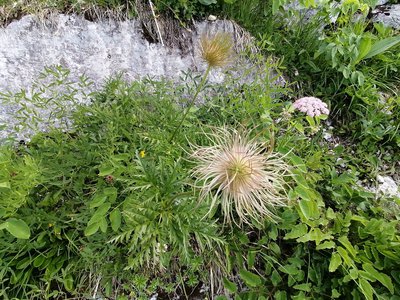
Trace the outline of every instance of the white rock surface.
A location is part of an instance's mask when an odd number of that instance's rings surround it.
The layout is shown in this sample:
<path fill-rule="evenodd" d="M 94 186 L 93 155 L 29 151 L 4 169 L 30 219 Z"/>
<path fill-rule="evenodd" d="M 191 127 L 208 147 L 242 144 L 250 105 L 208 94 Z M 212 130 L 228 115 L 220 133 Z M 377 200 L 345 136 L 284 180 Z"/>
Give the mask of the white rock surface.
<path fill-rule="evenodd" d="M 394 180 L 391 177 L 378 175 L 377 180 L 379 184 L 377 190 L 377 192 L 390 197 L 396 197 L 400 198 L 400 190 L 398 186 Z"/>
<path fill-rule="evenodd" d="M 92 22 L 85 19 L 81 16 L 60 14 L 45 22 L 38 22 L 35 16 L 29 15 L 11 23 L 6 28 L 0 28 L 0 95 L 9 91 L 16 92 L 26 88 L 31 95 L 30 88 L 45 66 L 59 65 L 70 70 L 69 81 L 77 83 L 80 76 L 84 73 L 94 83 L 89 92 L 100 87 L 106 79 L 117 73 L 123 73 L 123 78 L 129 81 L 149 76 L 153 78 L 165 77 L 177 81 L 184 71 L 191 70 L 195 72 L 204 70 L 206 66 L 199 54 L 199 36 L 205 32 L 214 33 L 219 31 L 237 34 L 240 28 L 231 21 L 224 20 L 206 21 L 195 24 L 195 27 L 184 32 L 190 50 L 185 52 L 156 43 L 150 43 L 144 38 L 141 23 L 136 20 L 117 21 L 107 20 Z M 0 126 L 6 124 L 7 130 L 0 130 L 0 140 L 16 133 L 9 128 L 14 128 L 18 123 L 15 119 L 15 112 L 22 107 L 13 105 L 0 104 Z M 214 83 L 223 82 L 226 74 L 220 70 L 213 69 L 209 77 L 210 82 Z M 243 70 L 240 64 L 232 74 L 240 82 L 252 80 L 241 75 Z M 47 110 L 43 110 L 43 114 L 49 114 Z"/>
<path fill-rule="evenodd" d="M 376 22 L 382 23 L 388 26 L 390 26 L 396 29 L 400 29 L 400 4 L 392 4 L 394 5 L 387 4 L 384 9 L 384 11 L 378 13 L 374 16 L 373 21 Z M 378 10 L 374 10 L 375 13 Z"/>
<path fill-rule="evenodd" d="M 33 79 L 42 71 L 44 66 L 55 65 L 61 65 L 69 69 L 77 76 L 85 74 L 97 83 L 109 77 L 117 72 L 124 72 L 127 79 L 135 79 L 146 76 L 177 78 L 181 75 L 181 71 L 201 67 L 201 62 L 198 56 L 192 54 L 197 52 L 195 51 L 184 57 L 179 50 L 164 47 L 159 44 L 151 44 L 144 39 L 139 22 L 135 20 L 131 20 L 120 22 L 110 20 L 94 22 L 87 21 L 82 17 L 74 15 L 60 15 L 54 20 L 45 24 L 37 22 L 34 16 L 28 15 L 17 21 L 12 22 L 5 28 L 0 28 L 0 91 L 11 90 L 18 90 L 31 84 Z M 207 30 L 233 32 L 233 26 L 229 21 L 199 22 L 189 37 L 188 43 L 198 44 L 198 35 Z"/>

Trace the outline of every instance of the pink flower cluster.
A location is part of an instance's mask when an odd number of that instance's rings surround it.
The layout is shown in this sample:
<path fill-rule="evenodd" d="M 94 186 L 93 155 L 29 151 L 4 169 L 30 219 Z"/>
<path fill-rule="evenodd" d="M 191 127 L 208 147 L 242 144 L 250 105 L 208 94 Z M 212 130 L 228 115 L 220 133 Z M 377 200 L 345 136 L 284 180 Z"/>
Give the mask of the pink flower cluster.
<path fill-rule="evenodd" d="M 304 97 L 297 100 L 293 103 L 294 108 L 300 111 L 305 113 L 309 116 L 311 117 L 318 116 L 322 114 L 324 114 L 328 115 L 329 111 L 326 103 L 322 102 L 320 99 L 313 97 Z"/>

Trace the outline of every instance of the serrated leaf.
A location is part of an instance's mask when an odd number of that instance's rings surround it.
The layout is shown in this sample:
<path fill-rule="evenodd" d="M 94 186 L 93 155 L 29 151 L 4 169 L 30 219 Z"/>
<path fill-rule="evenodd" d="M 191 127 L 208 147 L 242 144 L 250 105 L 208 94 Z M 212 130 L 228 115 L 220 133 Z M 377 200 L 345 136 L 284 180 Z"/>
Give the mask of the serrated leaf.
<path fill-rule="evenodd" d="M 367 272 L 373 277 L 380 282 L 389 290 L 391 294 L 394 294 L 394 287 L 391 278 L 387 275 L 383 273 L 379 272 L 374 268 L 372 264 L 366 263 L 367 264 L 363 264 L 363 269 Z"/>
<path fill-rule="evenodd" d="M 329 272 L 335 272 L 340 265 L 342 264 L 342 260 L 340 254 L 336 252 L 332 253 L 332 254 L 329 266 Z"/>
<path fill-rule="evenodd" d="M 367 300 L 373 300 L 373 291 L 374 291 L 372 287 L 368 281 L 362 278 L 360 278 L 359 281 L 360 289 L 363 294 Z"/>
<path fill-rule="evenodd" d="M 358 252 L 353 246 L 348 239 L 347 236 L 341 236 L 338 240 L 346 249 L 353 257 L 354 258 L 356 257 Z"/>
<path fill-rule="evenodd" d="M 226 289 L 231 293 L 236 293 L 237 291 L 237 287 L 235 283 L 229 280 L 225 277 L 223 277 L 223 284 Z"/>
<path fill-rule="evenodd" d="M 299 290 L 307 292 L 310 292 L 311 290 L 311 283 L 305 283 L 303 284 L 298 284 L 293 286 L 293 288 Z"/>
<path fill-rule="evenodd" d="M 250 287 L 254 287 L 261 286 L 262 282 L 262 280 L 260 276 L 244 269 L 241 269 L 239 272 L 240 277 L 241 277 L 246 284 L 247 285 Z"/>
<path fill-rule="evenodd" d="M 120 228 L 121 222 L 121 213 L 119 209 L 117 208 L 116 208 L 110 213 L 109 217 L 111 225 L 112 230 L 115 232 L 116 231 Z"/>
<path fill-rule="evenodd" d="M 9 218 L 5 223 L 2 223 L 6 225 L 4 227 L 10 234 L 19 239 L 29 239 L 31 232 L 30 234 L 30 229 L 28 225 L 22 220 L 17 219 L 13 218 Z"/>
<path fill-rule="evenodd" d="M 335 248 L 336 246 L 335 242 L 333 241 L 326 241 L 321 244 L 316 246 L 316 250 L 331 249 Z"/>
<path fill-rule="evenodd" d="M 304 235 L 308 232 L 308 226 L 305 224 L 301 223 L 294 226 L 291 231 L 287 233 L 284 237 L 285 241 L 287 239 L 296 239 Z"/>

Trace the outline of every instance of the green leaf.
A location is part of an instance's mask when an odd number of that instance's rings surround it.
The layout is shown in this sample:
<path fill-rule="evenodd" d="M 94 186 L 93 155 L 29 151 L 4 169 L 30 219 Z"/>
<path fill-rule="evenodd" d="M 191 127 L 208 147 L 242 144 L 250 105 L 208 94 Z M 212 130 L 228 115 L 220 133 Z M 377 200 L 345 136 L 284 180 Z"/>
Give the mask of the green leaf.
<path fill-rule="evenodd" d="M 99 224 L 100 228 L 103 233 L 105 233 L 107 230 L 108 225 L 107 220 L 105 216 L 104 216 L 100 219 Z"/>
<path fill-rule="evenodd" d="M 200 3 L 207 6 L 212 4 L 216 4 L 218 2 L 215 0 L 199 0 Z"/>
<path fill-rule="evenodd" d="M 360 289 L 363 294 L 367 300 L 373 300 L 373 293 L 374 291 L 372 287 L 368 281 L 362 278 L 360 278 L 359 281 Z"/>
<path fill-rule="evenodd" d="M 65 288 L 68 292 L 72 292 L 74 289 L 74 283 L 73 278 L 71 274 L 68 274 L 64 277 L 63 282 Z"/>
<path fill-rule="evenodd" d="M 261 286 L 262 282 L 262 280 L 260 276 L 244 269 L 241 269 L 239 272 L 240 277 L 241 277 L 246 284 L 247 285 L 250 287 L 254 287 Z"/>
<path fill-rule="evenodd" d="M 335 272 L 340 265 L 342 264 L 342 260 L 340 255 L 336 252 L 332 253 L 332 254 L 329 266 L 329 272 Z"/>
<path fill-rule="evenodd" d="M 101 225 L 97 222 L 95 223 L 89 224 L 86 228 L 84 232 L 84 234 L 85 236 L 89 236 L 95 234 L 98 230 L 100 226 Z"/>
<path fill-rule="evenodd" d="M 287 295 L 286 291 L 277 291 L 274 296 L 274 299 L 277 300 L 287 300 L 288 298 L 287 299 Z"/>
<path fill-rule="evenodd" d="M 275 287 L 279 285 L 278 284 L 282 281 L 282 278 L 279 273 L 275 270 L 273 270 L 273 271 L 270 278 L 272 283 Z"/>
<path fill-rule="evenodd" d="M 321 228 L 312 228 L 308 233 L 301 237 L 297 239 L 297 242 L 302 242 L 304 243 L 310 241 L 315 241 L 316 245 L 319 245 L 323 240 L 332 239 L 333 239 L 333 236 L 329 233 L 324 233 L 319 229 Z"/>
<path fill-rule="evenodd" d="M 358 257 L 357 256 L 358 251 L 355 249 L 348 239 L 347 236 L 343 236 L 338 239 L 338 240 L 346 249 L 352 256 L 354 258 Z"/>
<path fill-rule="evenodd" d="M 299 157 L 295 155 L 294 155 L 290 157 L 290 159 L 296 168 L 297 167 L 301 172 L 305 173 L 307 172 L 307 168 L 305 162 Z"/>
<path fill-rule="evenodd" d="M 316 250 L 331 249 L 335 248 L 336 246 L 336 245 L 334 241 L 327 241 L 321 244 L 316 246 Z"/>
<path fill-rule="evenodd" d="M 287 233 L 284 237 L 285 241 L 287 239 L 296 239 L 304 235 L 308 232 L 308 227 L 306 224 L 302 223 L 295 225 L 290 232 Z"/>
<path fill-rule="evenodd" d="M 372 41 L 370 37 L 366 36 L 361 40 L 359 47 L 359 54 L 356 60 L 356 64 L 357 63 L 363 59 L 370 51 L 372 46 Z"/>
<path fill-rule="evenodd" d="M 382 53 L 394 46 L 398 43 L 400 42 L 400 36 L 396 36 L 394 37 L 390 37 L 379 41 L 373 44 L 370 50 L 367 55 L 365 55 L 364 59 L 367 59 Z"/>
<path fill-rule="evenodd" d="M 111 227 L 114 232 L 118 230 L 120 228 L 121 222 L 121 213 L 119 209 L 117 208 L 116 208 L 110 213 L 109 218 L 111 223 Z"/>
<path fill-rule="evenodd" d="M 236 293 L 237 291 L 237 287 L 235 283 L 229 280 L 225 277 L 223 279 L 223 284 L 226 289 L 231 293 Z"/>
<path fill-rule="evenodd" d="M 313 219 L 317 219 L 319 216 L 319 212 L 316 201 L 310 200 L 301 199 L 299 202 L 299 205 L 301 212 L 306 219 L 308 220 Z"/>
<path fill-rule="evenodd" d="M 104 165 L 99 168 L 99 176 L 104 176 L 111 175 L 114 171 L 115 170 L 113 166 L 109 165 Z"/>
<path fill-rule="evenodd" d="M 107 196 L 103 194 L 96 194 L 93 199 L 89 204 L 90 209 L 98 207 L 104 203 L 107 198 Z"/>
<path fill-rule="evenodd" d="M 4 182 L 0 182 L 0 188 L 6 189 L 10 189 L 11 188 L 10 183 L 11 182 L 5 181 Z"/>
<path fill-rule="evenodd" d="M 31 232 L 30 234 L 30 229 L 28 225 L 23 221 L 18 219 L 13 218 L 9 218 L 4 224 L 6 225 L 4 227 L 10 234 L 19 239 L 29 239 Z"/>
<path fill-rule="evenodd" d="M 394 287 L 391 278 L 387 275 L 383 273 L 378 272 L 373 266 L 372 264 L 366 263 L 367 264 L 363 264 L 363 269 L 367 272 L 373 277 L 380 282 L 389 290 L 391 294 L 394 294 Z"/>
<path fill-rule="evenodd" d="M 306 283 L 302 284 L 294 285 L 293 288 L 299 290 L 307 292 L 310 292 L 311 290 L 311 283 Z"/>

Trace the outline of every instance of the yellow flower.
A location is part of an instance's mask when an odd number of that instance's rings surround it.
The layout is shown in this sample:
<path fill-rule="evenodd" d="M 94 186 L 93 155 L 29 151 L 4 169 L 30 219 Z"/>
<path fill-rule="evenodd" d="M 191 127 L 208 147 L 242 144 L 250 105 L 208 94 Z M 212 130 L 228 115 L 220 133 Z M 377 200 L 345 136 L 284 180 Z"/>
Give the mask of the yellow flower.
<path fill-rule="evenodd" d="M 145 151 L 146 150 L 141 150 L 139 154 L 141 158 L 144 158 L 146 154 Z"/>
<path fill-rule="evenodd" d="M 231 36 L 227 33 L 219 32 L 210 37 L 207 33 L 202 35 L 200 41 L 200 47 L 201 55 L 205 62 L 207 62 L 210 67 L 221 67 L 226 65 L 232 60 L 233 52 L 233 42 Z"/>

